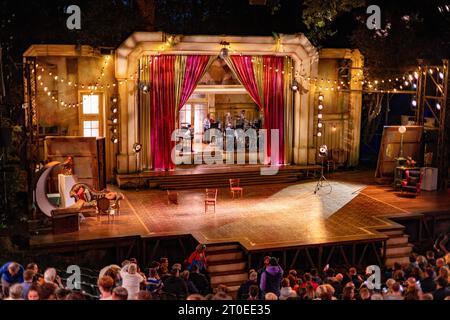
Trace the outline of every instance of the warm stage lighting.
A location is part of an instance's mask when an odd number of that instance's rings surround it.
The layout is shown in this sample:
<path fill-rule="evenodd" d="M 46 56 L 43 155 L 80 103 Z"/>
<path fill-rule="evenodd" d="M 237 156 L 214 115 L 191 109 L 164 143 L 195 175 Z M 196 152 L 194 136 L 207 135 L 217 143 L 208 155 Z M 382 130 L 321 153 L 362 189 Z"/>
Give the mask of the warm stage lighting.
<path fill-rule="evenodd" d="M 441 105 L 438 103 L 436 103 L 436 108 L 437 110 L 441 110 Z"/>

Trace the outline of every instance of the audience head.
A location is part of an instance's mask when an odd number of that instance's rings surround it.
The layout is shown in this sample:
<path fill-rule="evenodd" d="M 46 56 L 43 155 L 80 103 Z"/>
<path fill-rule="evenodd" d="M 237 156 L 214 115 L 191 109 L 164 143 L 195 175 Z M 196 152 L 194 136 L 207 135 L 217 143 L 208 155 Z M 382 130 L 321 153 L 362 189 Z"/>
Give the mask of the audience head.
<path fill-rule="evenodd" d="M 349 275 L 352 276 L 357 275 L 357 269 L 355 267 L 351 267 L 349 270 Z"/>
<path fill-rule="evenodd" d="M 447 287 L 448 283 L 448 279 L 446 278 L 440 277 L 436 280 L 436 284 L 438 289 Z"/>
<path fill-rule="evenodd" d="M 126 288 L 122 287 L 117 287 L 113 289 L 112 300 L 127 300 L 128 298 L 128 292 Z"/>
<path fill-rule="evenodd" d="M 184 270 L 180 275 L 180 276 L 183 280 L 188 281 L 189 279 L 190 274 L 188 270 Z"/>
<path fill-rule="evenodd" d="M 281 282 L 281 287 L 284 288 L 290 287 L 290 283 L 288 279 L 289 278 L 283 278 Z"/>
<path fill-rule="evenodd" d="M 258 275 L 256 271 L 254 270 L 252 270 L 249 274 L 249 280 L 252 281 L 257 281 Z"/>
<path fill-rule="evenodd" d="M 249 297 L 253 299 L 257 299 L 259 295 L 259 287 L 256 285 L 252 285 L 251 287 L 250 285 L 249 292 Z"/>
<path fill-rule="evenodd" d="M 23 274 L 24 281 L 27 282 L 32 282 L 35 275 L 35 272 L 33 270 L 27 269 Z"/>
<path fill-rule="evenodd" d="M 44 275 L 44 281 L 48 283 L 52 283 L 55 282 L 57 276 L 57 272 L 55 268 L 49 268 L 45 270 Z"/>
<path fill-rule="evenodd" d="M 34 272 L 34 274 L 37 274 L 39 272 L 39 268 L 37 264 L 35 263 L 30 263 L 26 266 L 26 270 L 30 270 Z"/>
<path fill-rule="evenodd" d="M 343 300 L 353 300 L 355 295 L 354 288 L 353 286 L 345 286 L 343 290 L 343 297 L 342 295 Z"/>
<path fill-rule="evenodd" d="M 182 268 L 181 264 L 177 264 L 179 263 L 172 265 L 172 270 L 171 274 L 174 276 L 179 277 L 180 275 L 180 271 L 181 273 Z"/>
<path fill-rule="evenodd" d="M 67 297 L 71 292 L 72 291 L 64 288 L 58 288 L 55 293 L 56 299 L 59 300 L 66 300 Z"/>
<path fill-rule="evenodd" d="M 420 298 L 420 300 L 434 300 L 434 298 L 432 294 L 430 293 L 424 293 L 426 294 L 422 294 Z"/>
<path fill-rule="evenodd" d="M 270 266 L 278 266 L 278 259 L 275 257 L 271 257 L 269 263 Z"/>
<path fill-rule="evenodd" d="M 136 274 L 138 271 L 137 265 L 134 263 L 130 263 L 128 267 L 128 273 L 131 274 Z"/>
<path fill-rule="evenodd" d="M 72 292 L 70 293 L 66 296 L 66 300 L 86 300 L 86 298 L 83 293 L 79 292 Z"/>
<path fill-rule="evenodd" d="M 23 293 L 24 289 L 22 285 L 20 284 L 15 284 L 11 286 L 9 290 L 9 298 L 12 300 L 22 300 Z"/>
<path fill-rule="evenodd" d="M 207 300 L 202 295 L 198 294 L 192 294 L 187 297 L 188 302 L 189 301 L 196 301 Z"/>
<path fill-rule="evenodd" d="M 370 299 L 372 300 L 376 300 L 378 301 L 380 300 L 384 300 L 383 295 L 379 294 L 380 293 L 375 293 L 374 295 L 373 293 Z"/>
<path fill-rule="evenodd" d="M 436 261 L 436 266 L 439 268 L 443 267 L 445 264 L 445 260 L 442 258 L 438 258 Z"/>
<path fill-rule="evenodd" d="M 15 262 L 11 262 L 8 266 L 7 271 L 8 269 L 8 273 L 12 276 L 14 276 L 18 274 L 20 270 L 20 266 L 19 264 Z"/>
<path fill-rule="evenodd" d="M 199 266 L 196 264 L 194 264 L 191 268 L 191 272 L 194 273 L 199 273 Z"/>
<path fill-rule="evenodd" d="M 277 295 L 271 292 L 270 292 L 266 294 L 265 295 L 265 300 L 278 300 L 278 299 Z"/>
<path fill-rule="evenodd" d="M 36 300 L 40 300 L 40 287 L 37 285 L 32 285 L 29 289 L 27 296 L 27 300 L 31 300 L 29 301 Z"/>
<path fill-rule="evenodd" d="M 109 276 L 104 276 L 99 279 L 97 284 L 101 293 L 103 293 L 101 294 L 107 293 L 111 294 L 114 286 L 114 280 Z"/>
<path fill-rule="evenodd" d="M 315 293 L 317 298 L 321 300 L 332 300 L 335 291 L 333 287 L 332 286 L 328 284 L 326 284 L 318 286 Z"/>
<path fill-rule="evenodd" d="M 169 266 L 169 259 L 164 257 L 165 258 L 161 258 L 160 261 L 160 266 L 164 268 L 168 268 Z"/>
<path fill-rule="evenodd" d="M 40 286 L 40 296 L 41 300 L 55 300 L 56 298 L 56 291 L 58 287 L 54 283 L 50 282 L 46 282 Z"/>
<path fill-rule="evenodd" d="M 136 301 L 137 300 L 153 300 L 152 294 L 148 291 L 139 291 L 137 295 Z"/>

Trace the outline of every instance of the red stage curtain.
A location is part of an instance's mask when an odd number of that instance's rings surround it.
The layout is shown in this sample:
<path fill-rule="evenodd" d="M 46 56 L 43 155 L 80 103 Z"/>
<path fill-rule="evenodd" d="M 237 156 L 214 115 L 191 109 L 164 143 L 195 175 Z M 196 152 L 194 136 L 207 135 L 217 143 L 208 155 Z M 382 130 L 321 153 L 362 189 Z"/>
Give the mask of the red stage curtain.
<path fill-rule="evenodd" d="M 271 143 L 272 145 L 270 130 L 275 129 L 279 129 L 279 150 L 278 159 L 275 160 L 277 164 L 284 164 L 284 92 L 284 77 L 283 73 L 284 67 L 284 58 L 276 56 L 266 56 L 263 58 L 264 66 L 264 99 L 263 97 L 264 105 L 264 111 L 265 127 L 268 131 L 268 156 L 271 157 Z"/>
<path fill-rule="evenodd" d="M 152 162 L 154 170 L 167 170 L 174 169 L 174 165 L 171 160 L 171 154 L 172 150 L 175 145 L 171 140 L 171 135 L 175 128 L 175 84 L 174 86 L 175 62 L 176 56 L 166 55 L 156 57 L 152 57 L 152 63 L 149 65 L 151 77 L 151 110 L 150 115 L 151 121 L 150 130 L 151 152 Z"/>
<path fill-rule="evenodd" d="M 250 96 L 259 107 L 262 110 L 262 97 L 260 97 L 257 86 L 256 79 L 253 67 L 252 58 L 251 56 L 231 56 L 231 60 L 235 71 L 242 84 L 245 88 Z"/>
<path fill-rule="evenodd" d="M 259 94 L 256 77 L 259 76 L 255 73 L 252 56 L 231 56 L 232 68 L 251 97 L 264 113 L 264 127 L 268 130 L 267 135 L 267 156 L 271 158 L 271 129 L 279 129 L 279 151 L 277 159 L 272 164 L 284 164 L 284 77 L 283 73 L 284 69 L 284 58 L 276 56 L 263 56 L 263 63 L 264 71 L 260 76 L 264 79 L 259 79 L 263 85 L 263 98 Z"/>
<path fill-rule="evenodd" d="M 151 159 L 153 170 L 171 170 L 175 168 L 171 158 L 173 149 L 176 143 L 172 141 L 172 134 L 175 130 L 176 116 L 176 112 L 182 108 L 192 94 L 210 62 L 210 56 L 189 56 L 162 55 L 149 57 L 150 61 L 147 65 L 149 77 L 147 81 L 150 86 L 150 116 L 150 129 Z M 181 90 L 176 90 L 176 78 L 182 78 L 182 85 Z M 186 63 L 179 63 L 180 68 L 176 68 L 177 61 L 185 59 Z M 177 92 L 181 95 L 177 98 Z"/>
<path fill-rule="evenodd" d="M 208 64 L 210 60 L 210 56 L 199 56 L 187 56 L 182 89 L 180 103 L 177 110 L 179 110 L 184 106 L 192 94 L 205 72 Z"/>

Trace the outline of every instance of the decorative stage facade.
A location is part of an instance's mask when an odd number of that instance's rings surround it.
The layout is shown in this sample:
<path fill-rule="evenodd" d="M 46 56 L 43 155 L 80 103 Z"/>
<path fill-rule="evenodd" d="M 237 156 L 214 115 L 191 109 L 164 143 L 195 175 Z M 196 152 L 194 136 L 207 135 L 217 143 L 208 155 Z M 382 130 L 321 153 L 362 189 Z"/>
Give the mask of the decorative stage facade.
<path fill-rule="evenodd" d="M 83 46 L 57 45 L 34 45 L 25 52 L 24 59 L 35 68 L 31 76 L 25 77 L 25 82 L 35 84 L 34 97 L 27 93 L 28 102 L 35 111 L 41 140 L 48 136 L 93 136 L 106 138 L 106 174 L 109 182 L 116 173 L 123 174 L 152 170 L 171 170 L 176 167 L 171 156 L 176 144 L 172 136 L 176 129 L 185 128 L 191 130 L 194 136 L 200 136 L 206 124 L 216 123 L 218 129 L 252 128 L 265 129 L 269 132 L 266 141 L 266 155 L 276 154 L 271 164 L 309 165 L 317 162 L 317 148 L 325 143 L 332 150 L 335 162 L 345 166 L 358 165 L 361 119 L 363 58 L 358 50 L 342 49 L 315 49 L 303 34 L 269 37 L 237 36 L 170 36 L 160 32 L 135 32 L 117 50 L 111 51 Z M 323 95 L 324 111 L 318 112 L 318 96 Z M 277 130 L 279 138 L 271 139 L 270 130 Z M 39 158 L 45 160 L 45 151 L 42 142 Z M 202 146 L 200 137 L 200 147 L 194 143 L 193 154 Z M 136 153 L 137 142 L 142 148 Z M 245 118 L 245 126 L 238 123 Z"/>

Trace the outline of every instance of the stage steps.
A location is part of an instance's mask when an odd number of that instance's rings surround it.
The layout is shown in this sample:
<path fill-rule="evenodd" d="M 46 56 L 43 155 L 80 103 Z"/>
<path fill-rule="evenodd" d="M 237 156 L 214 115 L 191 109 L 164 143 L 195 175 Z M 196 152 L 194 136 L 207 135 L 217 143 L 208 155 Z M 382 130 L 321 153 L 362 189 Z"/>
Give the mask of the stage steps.
<path fill-rule="evenodd" d="M 120 188 L 130 188 L 141 187 L 159 188 L 165 190 L 181 190 L 203 188 L 224 188 L 229 186 L 229 179 L 241 179 L 241 186 L 252 185 L 287 183 L 291 183 L 296 182 L 305 177 L 312 176 L 320 170 L 320 166 L 281 166 L 276 175 L 261 175 L 261 169 L 264 166 L 235 166 L 212 166 L 187 169 L 181 169 L 171 172 L 146 172 L 139 175 L 119 175 L 115 178 Z"/>
<path fill-rule="evenodd" d="M 212 289 L 216 288 L 220 285 L 226 285 L 231 296 L 235 297 L 240 286 L 244 281 L 248 279 L 248 274 L 246 268 L 245 256 L 239 245 L 231 243 L 232 244 L 227 244 L 207 245 L 207 250 L 208 272 L 210 276 Z"/>
<path fill-rule="evenodd" d="M 413 249 L 413 245 L 409 243 L 409 236 L 405 234 L 405 227 L 401 226 L 386 230 L 381 231 L 390 238 L 386 241 L 386 256 L 385 265 L 388 267 L 392 267 L 396 262 L 402 265 L 405 265 L 409 263 L 409 257 Z"/>

